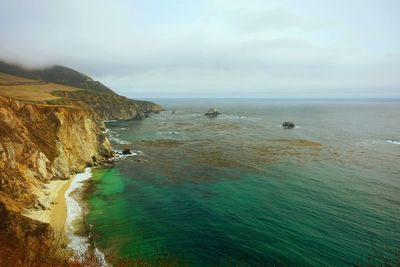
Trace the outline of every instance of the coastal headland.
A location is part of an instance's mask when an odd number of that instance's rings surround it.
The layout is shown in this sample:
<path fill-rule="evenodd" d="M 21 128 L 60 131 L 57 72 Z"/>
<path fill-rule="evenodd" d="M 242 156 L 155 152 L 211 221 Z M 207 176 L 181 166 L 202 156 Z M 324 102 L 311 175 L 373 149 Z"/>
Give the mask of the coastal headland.
<path fill-rule="evenodd" d="M 103 121 L 108 120 L 142 119 L 149 113 L 161 111 L 161 107 L 151 102 L 132 100 L 117 94 L 99 82 L 74 70 L 60 66 L 55 66 L 38 70 L 28 69 L 0 61 L 0 211 L 2 219 L 0 224 L 2 263 L 6 262 L 12 251 L 36 248 L 44 249 L 49 248 L 60 242 L 60 236 L 64 236 L 67 216 L 66 192 L 70 188 L 71 180 L 75 175 L 84 171 L 86 167 L 97 166 L 114 155 L 111 145 L 107 138 Z M 67 238 L 61 238 L 61 247 L 65 247 L 68 242 Z M 28 246 L 28 241 L 34 244 Z"/>

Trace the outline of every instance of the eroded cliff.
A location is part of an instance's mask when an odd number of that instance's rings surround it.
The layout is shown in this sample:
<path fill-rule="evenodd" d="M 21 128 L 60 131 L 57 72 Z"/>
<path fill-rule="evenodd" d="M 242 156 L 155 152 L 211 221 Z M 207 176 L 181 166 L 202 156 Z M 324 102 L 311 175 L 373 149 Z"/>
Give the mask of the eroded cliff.
<path fill-rule="evenodd" d="M 148 113 L 161 111 L 161 107 L 154 103 L 147 101 L 134 100 L 119 95 L 109 88 L 85 74 L 69 68 L 61 66 L 54 66 L 42 69 L 29 69 L 16 65 L 5 62 L 0 60 L 0 93 L 22 100 L 30 101 L 39 100 L 43 103 L 61 105 L 66 105 L 83 106 L 89 109 L 102 120 L 108 120 L 119 119 L 123 120 L 143 118 Z M 36 92 L 35 96 L 32 92 Z"/>
<path fill-rule="evenodd" d="M 47 102 L 50 104 L 76 104 L 80 103 L 85 105 L 97 115 L 100 120 L 123 120 L 144 118 L 147 113 L 157 113 L 161 111 L 161 106 L 157 104 L 147 101 L 134 100 L 115 94 L 108 94 L 82 90 L 76 91 L 55 91 L 51 94 L 60 97 L 58 100 L 51 100 Z"/>
<path fill-rule="evenodd" d="M 72 174 L 82 171 L 86 165 L 90 165 L 112 156 L 112 151 L 110 143 L 102 131 L 103 124 L 94 118 L 90 111 L 81 107 L 34 104 L 27 103 L 0 96 L 0 202 L 4 203 L 7 209 L 20 212 L 25 208 L 37 206 L 36 198 L 33 192 L 35 188 L 40 188 L 44 182 L 55 179 L 68 179 Z"/>
<path fill-rule="evenodd" d="M 117 94 L 102 84 L 86 75 L 65 67 L 57 66 L 45 69 L 27 69 L 0 61 L 0 233 L 0 266 L 4 265 L 4 259 L 14 264 L 14 257 L 28 260 L 20 266 L 32 266 L 32 255 L 40 266 L 49 256 L 48 249 L 55 244 L 60 245 L 53 235 L 53 229 L 47 222 L 51 223 L 51 218 L 43 219 L 27 214 L 27 209 L 42 214 L 55 207 L 58 203 L 51 194 L 56 189 L 50 184 L 69 184 L 60 181 L 47 184 L 51 180 L 69 179 L 73 174 L 83 171 L 86 166 L 93 166 L 113 156 L 112 148 L 104 133 L 105 127 L 102 121 L 116 119 L 140 119 L 153 112 L 157 113 L 162 109 L 159 105 L 145 101 L 132 100 Z M 57 253 L 51 255 L 57 264 L 49 264 L 48 266 L 60 265 L 60 258 Z"/>

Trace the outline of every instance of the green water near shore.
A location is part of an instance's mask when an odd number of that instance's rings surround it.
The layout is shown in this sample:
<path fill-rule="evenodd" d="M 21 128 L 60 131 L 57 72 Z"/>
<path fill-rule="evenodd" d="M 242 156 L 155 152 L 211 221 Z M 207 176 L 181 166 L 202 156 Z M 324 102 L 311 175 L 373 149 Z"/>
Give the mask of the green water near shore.
<path fill-rule="evenodd" d="M 395 116 L 400 114 L 399 102 L 339 102 L 295 101 L 282 103 L 254 101 L 208 103 L 171 101 L 160 104 L 167 108 L 176 109 L 176 114 L 165 112 L 142 121 L 119 122 L 108 124 L 114 148 L 132 147 L 139 152 L 136 156 L 117 161 L 113 167 L 97 169 L 91 182 L 95 188 L 87 195 L 90 211 L 86 220 L 92 225 L 97 247 L 106 250 L 116 250 L 119 255 L 152 259 L 164 253 L 196 266 L 215 266 L 240 264 L 246 266 L 285 265 L 320 266 L 336 266 L 351 265 L 359 261 L 380 263 L 384 260 L 395 260 L 400 247 L 400 168 L 397 163 L 400 158 L 400 146 L 385 141 L 400 138 L 400 125 L 395 123 Z M 200 113 L 215 104 L 226 112 L 223 116 L 211 120 Z M 285 119 L 294 121 L 301 127 L 284 131 L 279 125 Z"/>

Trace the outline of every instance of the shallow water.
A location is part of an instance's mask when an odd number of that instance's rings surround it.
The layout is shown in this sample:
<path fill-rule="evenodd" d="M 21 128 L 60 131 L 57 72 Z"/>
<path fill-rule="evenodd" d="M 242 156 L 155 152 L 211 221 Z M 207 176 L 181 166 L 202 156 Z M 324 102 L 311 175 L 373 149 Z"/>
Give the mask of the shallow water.
<path fill-rule="evenodd" d="M 98 246 L 104 250 L 116 250 L 120 255 L 139 256 L 143 258 L 152 258 L 165 253 L 196 266 L 232 265 L 237 263 L 254 266 L 277 265 L 350 265 L 360 261 L 379 263 L 381 259 L 392 260 L 400 248 L 400 160 L 400 146 L 396 145 L 400 138 L 400 102 L 376 100 L 341 101 L 305 100 L 162 100 L 156 101 L 166 108 L 177 112 L 166 111 L 145 120 L 107 123 L 114 148 L 132 147 L 139 155 L 117 161 L 113 167 L 95 170 L 92 182 L 95 189 L 88 194 L 89 212 L 87 219 L 90 224 Z M 215 118 L 209 118 L 202 115 L 212 106 L 218 107 L 224 114 Z M 282 121 L 294 121 L 296 129 L 284 130 L 281 126 Z"/>

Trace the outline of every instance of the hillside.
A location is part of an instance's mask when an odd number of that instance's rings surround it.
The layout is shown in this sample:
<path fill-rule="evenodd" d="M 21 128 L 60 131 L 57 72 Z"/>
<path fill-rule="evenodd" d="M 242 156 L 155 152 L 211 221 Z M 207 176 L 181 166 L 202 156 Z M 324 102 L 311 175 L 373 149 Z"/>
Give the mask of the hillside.
<path fill-rule="evenodd" d="M 19 100 L 30 102 L 43 102 L 60 98 L 59 96 L 54 95 L 55 90 L 56 91 L 71 92 L 79 90 L 78 88 L 52 83 L 34 80 L 24 78 L 0 72 L 0 95 L 12 98 Z"/>
<path fill-rule="evenodd" d="M 54 180 L 68 180 L 73 175 L 84 170 L 86 166 L 100 165 L 115 155 L 104 131 L 105 127 L 103 120 L 118 119 L 137 119 L 145 117 L 147 113 L 160 112 L 161 106 L 150 102 L 133 100 L 119 95 L 86 75 L 71 69 L 59 66 L 38 70 L 29 70 L 18 66 L 0 62 L 0 217 L 0 266 L 11 266 L 8 264 L 4 265 L 4 258 L 12 263 L 18 250 L 29 263 L 18 263 L 22 266 L 31 266 L 31 255 L 41 255 L 42 250 L 46 251 L 59 245 L 66 247 L 55 235 L 60 234 L 52 225 L 27 218 L 27 210 L 40 212 L 52 209 L 56 203 L 47 196 L 46 201 L 39 197 L 51 195 L 48 183 Z M 57 260 L 67 260 L 56 255 Z M 60 264 L 50 264 L 47 266 L 57 266 Z"/>
<path fill-rule="evenodd" d="M 13 64 L 8 63 L 0 60 L 0 72 L 1 72 L 28 79 L 56 83 L 74 87 L 93 91 L 101 93 L 116 94 L 109 88 L 97 81 L 95 81 L 90 77 L 72 69 L 62 66 L 57 65 L 45 68 L 39 69 L 33 69 L 25 68 L 21 66 Z"/>
<path fill-rule="evenodd" d="M 99 82 L 94 80 L 88 76 L 77 71 L 61 66 L 55 66 L 43 69 L 30 69 L 0 61 L 0 95 L 20 100 L 31 102 L 36 101 L 43 104 L 56 105 L 64 105 L 84 107 L 89 108 L 100 120 L 127 119 L 134 119 L 143 118 L 148 113 L 161 111 L 161 107 L 151 102 L 134 100 L 119 95 Z"/>
<path fill-rule="evenodd" d="M 51 202 L 40 200 L 37 196 L 49 194 L 46 190 L 46 184 L 52 180 L 63 180 L 68 179 L 74 174 L 82 171 L 87 166 L 93 166 L 113 156 L 111 146 L 106 136 L 102 131 L 104 127 L 103 123 L 95 119 L 89 110 L 82 107 L 46 105 L 15 100 L 11 98 L 0 96 L 0 217 L 0 266 L 4 266 L 1 259 L 5 256 L 4 251 L 26 250 L 28 244 L 45 249 L 52 243 L 56 241 L 52 239 L 53 229 L 49 225 L 29 219 L 22 215 L 27 209 L 42 210 L 49 210 Z M 32 253 L 38 253 L 35 249 Z"/>

